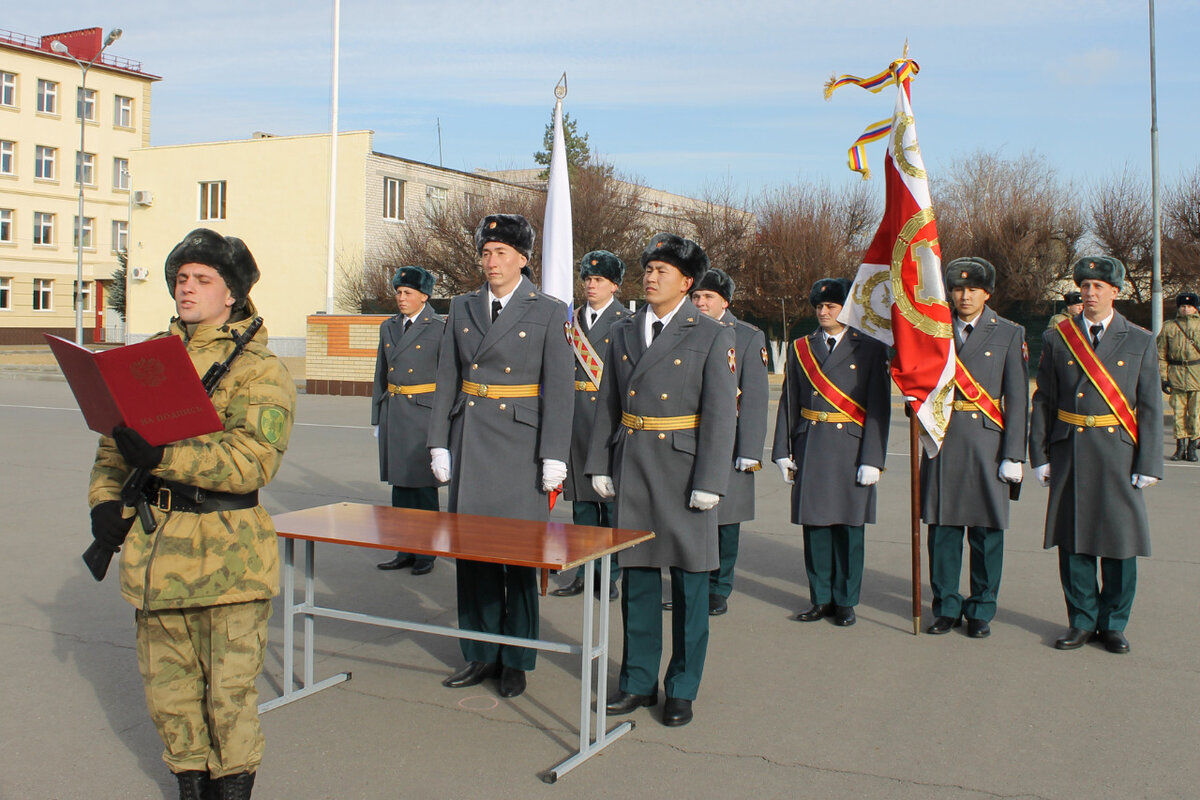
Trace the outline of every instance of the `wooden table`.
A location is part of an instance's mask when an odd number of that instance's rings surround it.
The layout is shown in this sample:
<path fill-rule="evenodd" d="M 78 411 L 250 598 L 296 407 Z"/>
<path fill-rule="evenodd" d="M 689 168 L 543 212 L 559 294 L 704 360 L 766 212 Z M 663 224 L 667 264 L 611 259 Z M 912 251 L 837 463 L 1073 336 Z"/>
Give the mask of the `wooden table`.
<path fill-rule="evenodd" d="M 284 539 L 284 661 L 283 692 L 279 697 L 259 705 L 261 713 L 351 679 L 351 672 L 343 672 L 320 681 L 313 681 L 314 618 L 323 617 L 398 629 L 519 646 L 580 656 L 581 675 L 579 749 L 574 755 L 540 775 L 549 784 L 633 728 L 630 720 L 606 731 L 607 665 L 609 630 L 609 604 L 605 590 L 601 599 L 594 600 L 595 569 L 585 569 L 580 644 L 523 638 L 401 620 L 318 606 L 315 601 L 315 542 L 321 542 L 561 571 L 599 560 L 599 575 L 608 576 L 612 554 L 654 537 L 654 533 L 547 522 L 539 522 L 350 503 L 339 503 L 276 515 L 273 519 L 279 535 Z M 296 616 L 304 617 L 302 686 L 296 689 L 294 674 L 294 632 Z M 305 542 L 304 601 L 295 602 L 295 541 Z M 594 672 L 595 712 L 591 699 Z M 597 604 L 600 610 L 598 622 L 594 614 Z"/>

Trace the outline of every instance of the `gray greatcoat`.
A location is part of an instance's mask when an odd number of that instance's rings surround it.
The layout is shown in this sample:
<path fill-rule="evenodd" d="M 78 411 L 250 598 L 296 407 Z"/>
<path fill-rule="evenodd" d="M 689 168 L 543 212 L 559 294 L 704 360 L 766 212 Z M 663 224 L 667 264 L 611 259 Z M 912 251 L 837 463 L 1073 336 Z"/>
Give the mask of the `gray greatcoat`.
<path fill-rule="evenodd" d="M 1149 526 L 1142 492 L 1131 485 L 1132 473 L 1162 478 L 1163 472 L 1162 433 L 1162 399 L 1154 335 L 1115 313 L 1095 353 L 1136 412 L 1138 443 L 1120 426 L 1082 427 L 1056 419 L 1058 409 L 1081 415 L 1105 415 L 1113 412 L 1083 372 L 1057 329 L 1047 330 L 1033 398 L 1029 443 L 1030 462 L 1035 467 L 1050 463 L 1050 492 L 1046 518 L 1044 547 L 1063 547 L 1069 552 L 1116 559 L 1150 555 Z M 1073 319 L 1087 337 L 1087 326 L 1081 315 Z"/>
<path fill-rule="evenodd" d="M 585 471 L 589 475 L 611 475 L 616 487 L 614 527 L 654 531 L 656 538 L 620 553 L 622 567 L 678 568 L 691 572 L 709 571 L 718 567 L 717 508 L 701 511 L 688 507 L 693 489 L 724 495 L 728 484 L 735 428 L 735 338 L 733 330 L 702 314 L 687 298 L 651 346 L 645 346 L 644 327 L 649 305 L 612 325 L 610 334 L 612 340 Z M 637 430 L 621 425 L 621 413 L 658 417 L 700 415 L 697 429 L 665 431 Z"/>
<path fill-rule="evenodd" d="M 596 493 L 592 487 L 590 478 L 584 472 L 599 392 L 576 389 L 574 397 L 574 413 L 568 476 L 564 486 L 563 498 L 568 501 L 607 502 Z M 589 328 L 587 324 L 587 304 L 582 305 L 574 312 L 595 353 L 607 367 L 610 341 L 610 330 L 613 323 L 632 314 L 628 309 L 622 307 L 615 299 L 598 317 L 594 326 Z M 575 382 L 590 382 L 589 375 L 575 357 Z"/>
<path fill-rule="evenodd" d="M 1028 418 L 1028 384 L 1024 328 L 998 316 L 990 307 L 985 306 L 965 344 L 958 352 L 959 359 L 991 397 L 1001 404 L 1005 424 L 1003 430 L 981 412 L 969 410 L 953 411 L 939 455 L 932 459 L 922 454 L 921 471 L 922 518 L 928 524 L 955 526 L 977 526 L 1004 530 L 1009 524 L 1009 485 L 998 477 L 999 463 L 1005 459 L 1022 463 L 1025 459 Z M 955 392 L 955 400 L 966 399 L 960 390 Z"/>
<path fill-rule="evenodd" d="M 737 368 L 737 417 L 733 458 L 745 458 L 762 462 L 767 423 L 769 383 L 768 379 L 765 336 L 760 329 L 735 317 L 728 310 L 720 321 L 735 330 Z M 755 517 L 754 494 L 754 473 L 731 470 L 728 488 L 718 508 L 719 523 L 723 525 L 749 521 Z"/>
<path fill-rule="evenodd" d="M 405 386 L 435 383 L 439 348 L 446 320 L 426 305 L 408 331 L 404 332 L 405 315 L 399 314 L 384 321 L 380 327 L 380 338 L 373 386 L 371 424 L 378 426 L 380 479 L 392 485 L 409 488 L 431 487 L 439 485 L 431 472 L 429 451 L 426 443 L 434 401 L 434 392 L 410 395 L 392 394 L 388 385 Z"/>
<path fill-rule="evenodd" d="M 813 421 L 803 418 L 801 409 L 830 412 L 838 410 L 815 390 L 799 364 L 794 341 L 789 348 L 784 384 L 777 415 L 772 460 L 790 456 L 798 466 L 792 490 L 792 523 L 813 526 L 845 525 L 856 526 L 876 521 L 876 486 L 859 486 L 856 481 L 859 465 L 884 466 L 890 419 L 890 381 L 885 345 L 849 326 L 834 351 L 829 354 L 820 329 L 809 336 L 815 357 L 829 379 L 866 410 L 865 425 Z M 788 432 L 789 419 L 793 431 L 789 441 Z"/>
<path fill-rule="evenodd" d="M 487 286 L 452 299 L 440 348 L 434 409 L 427 443 L 430 448 L 448 448 L 451 454 L 451 477 L 448 508 L 452 512 L 534 520 L 548 520 L 548 498 L 541 490 L 542 458 L 568 461 L 573 405 L 572 353 L 564 333 L 567 305 L 538 291 L 524 276 L 494 325 L 491 321 Z M 540 397 L 492 398 L 470 396 L 461 391 L 462 380 L 495 386 L 541 384 Z"/>

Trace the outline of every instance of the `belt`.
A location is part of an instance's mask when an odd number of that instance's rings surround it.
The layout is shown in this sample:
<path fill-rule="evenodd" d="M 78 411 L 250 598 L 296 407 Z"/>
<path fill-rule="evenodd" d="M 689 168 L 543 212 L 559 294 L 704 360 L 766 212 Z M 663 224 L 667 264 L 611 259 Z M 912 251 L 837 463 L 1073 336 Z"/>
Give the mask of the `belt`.
<path fill-rule="evenodd" d="M 850 415 L 842 412 L 830 412 L 822 411 L 818 412 L 805 408 L 801 408 L 801 416 L 805 419 L 816 422 L 848 423 L 854 421 Z"/>
<path fill-rule="evenodd" d="M 1121 424 L 1117 416 L 1113 414 L 1097 415 L 1082 415 L 1069 412 L 1060 409 L 1057 412 L 1057 418 L 1072 425 L 1080 426 L 1089 428 L 1098 427 L 1116 426 Z"/>
<path fill-rule="evenodd" d="M 953 402 L 953 411 L 979 411 L 979 405 L 970 401 L 957 400 Z"/>
<path fill-rule="evenodd" d="M 204 513 L 252 508 L 258 505 L 258 490 L 245 494 L 238 494 L 209 490 L 172 481 L 152 480 L 146 486 L 146 498 L 149 504 L 167 512 Z"/>
<path fill-rule="evenodd" d="M 436 388 L 436 384 L 432 383 L 413 385 L 397 385 L 388 383 L 388 391 L 393 395 L 415 395 L 420 394 L 433 393 Z"/>
<path fill-rule="evenodd" d="M 1170 366 L 1195 366 L 1200 365 L 1200 359 L 1184 361 L 1186 360 L 1167 359 L 1167 364 Z"/>
<path fill-rule="evenodd" d="M 463 392 L 470 395 L 487 398 L 504 398 L 537 397 L 540 393 L 540 384 L 508 385 L 492 385 L 472 382 L 463 380 L 461 387 Z"/>
<path fill-rule="evenodd" d="M 700 415 L 690 415 L 666 417 L 659 417 L 641 416 L 622 412 L 621 417 L 621 424 L 633 430 L 645 430 L 666 431 L 692 429 L 697 428 L 700 423 Z"/>
<path fill-rule="evenodd" d="M 597 385 L 590 381 L 575 381 L 575 391 L 584 391 L 593 392 L 598 391 Z"/>

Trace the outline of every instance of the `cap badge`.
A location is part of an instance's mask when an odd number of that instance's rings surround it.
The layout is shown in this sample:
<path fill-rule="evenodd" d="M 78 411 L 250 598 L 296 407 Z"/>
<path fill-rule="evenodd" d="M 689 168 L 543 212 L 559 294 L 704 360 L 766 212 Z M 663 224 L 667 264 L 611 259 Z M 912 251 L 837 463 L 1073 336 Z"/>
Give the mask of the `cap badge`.
<path fill-rule="evenodd" d="M 493 229 L 496 228 L 498 223 L 495 221 L 493 221 L 488 225 L 489 229 Z"/>
<path fill-rule="evenodd" d="M 968 273 L 966 271 L 962 271 L 961 274 L 961 278 L 965 279 L 966 278 L 968 277 Z"/>
<path fill-rule="evenodd" d="M 592 259 L 590 263 L 594 266 L 598 264 L 598 260 L 596 259 Z"/>

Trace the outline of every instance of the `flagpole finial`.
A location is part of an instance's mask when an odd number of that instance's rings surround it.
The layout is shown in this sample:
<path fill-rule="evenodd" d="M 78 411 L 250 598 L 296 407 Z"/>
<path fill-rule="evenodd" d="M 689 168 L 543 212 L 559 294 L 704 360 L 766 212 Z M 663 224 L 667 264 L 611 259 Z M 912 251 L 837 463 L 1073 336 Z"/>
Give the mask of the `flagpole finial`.
<path fill-rule="evenodd" d="M 565 70 L 555 88 L 554 93 L 557 99 L 562 100 L 567 94 L 567 76 Z"/>
<path fill-rule="evenodd" d="M 902 56 L 903 59 L 907 59 L 909 50 L 909 42 L 907 38 L 906 39 L 903 47 Z"/>

